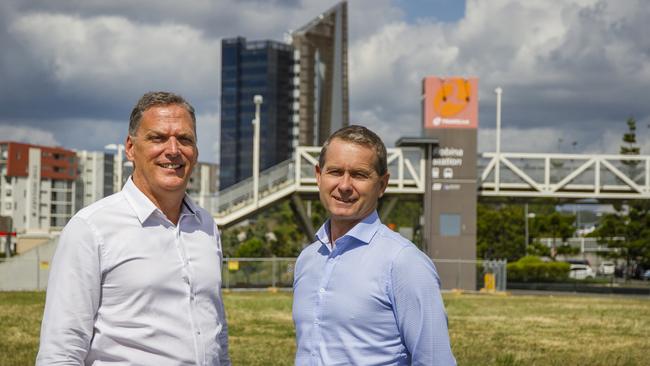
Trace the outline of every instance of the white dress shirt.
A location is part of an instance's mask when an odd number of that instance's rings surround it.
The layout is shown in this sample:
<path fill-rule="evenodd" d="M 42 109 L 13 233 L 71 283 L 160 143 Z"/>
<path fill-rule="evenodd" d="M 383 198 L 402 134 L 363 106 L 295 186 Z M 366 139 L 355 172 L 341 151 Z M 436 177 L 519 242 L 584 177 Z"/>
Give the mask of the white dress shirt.
<path fill-rule="evenodd" d="M 101 200 L 79 211 L 64 228 L 52 263 L 46 300 L 37 365 L 229 365 L 226 319 L 221 294 L 221 272 L 222 254 L 219 234 L 213 219 L 208 213 L 185 196 L 178 225 L 174 225 L 129 179 L 122 191 Z"/>

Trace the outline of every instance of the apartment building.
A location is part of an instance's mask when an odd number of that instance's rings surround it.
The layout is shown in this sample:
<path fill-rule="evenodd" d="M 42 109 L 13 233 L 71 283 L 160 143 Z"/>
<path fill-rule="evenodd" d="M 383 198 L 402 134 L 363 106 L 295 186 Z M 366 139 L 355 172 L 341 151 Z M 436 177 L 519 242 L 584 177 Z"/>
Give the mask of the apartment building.
<path fill-rule="evenodd" d="M 77 176 L 78 160 L 74 151 L 58 147 L 50 147 L 14 142 L 0 142 L 0 216 L 12 217 L 13 230 L 19 233 L 56 231 L 61 229 L 73 215 L 75 211 L 75 187 Z"/>

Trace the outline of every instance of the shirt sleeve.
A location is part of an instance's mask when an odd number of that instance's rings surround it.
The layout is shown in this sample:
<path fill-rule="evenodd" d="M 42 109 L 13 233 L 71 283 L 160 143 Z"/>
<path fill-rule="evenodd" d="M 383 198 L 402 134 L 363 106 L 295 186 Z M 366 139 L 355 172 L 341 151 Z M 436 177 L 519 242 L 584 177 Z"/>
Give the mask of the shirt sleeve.
<path fill-rule="evenodd" d="M 231 361 L 229 357 L 228 330 L 225 309 L 223 302 L 223 294 L 220 287 L 219 289 L 219 294 L 218 313 L 220 324 L 222 324 L 222 328 L 218 338 L 220 352 L 219 356 L 220 366 L 231 366 Z M 215 222 L 214 229 L 216 237 L 217 244 L 219 248 L 219 260 L 222 267 L 223 264 L 223 250 L 218 229 Z"/>
<path fill-rule="evenodd" d="M 95 316 L 99 306 L 101 285 L 100 253 L 99 246 L 90 226 L 83 219 L 73 217 L 61 234 L 53 260 L 49 277 L 43 321 L 41 327 L 40 347 L 36 362 L 36 366 L 45 365 L 82 365 L 89 349 L 93 334 Z"/>
<path fill-rule="evenodd" d="M 426 365 L 430 366 L 457 365 L 451 350 L 448 329 L 447 317 L 441 295 L 439 277 L 431 260 L 413 246 L 403 248 L 394 261 L 391 268 L 391 288 L 395 314 L 402 339 L 411 356 L 411 365 Z"/>

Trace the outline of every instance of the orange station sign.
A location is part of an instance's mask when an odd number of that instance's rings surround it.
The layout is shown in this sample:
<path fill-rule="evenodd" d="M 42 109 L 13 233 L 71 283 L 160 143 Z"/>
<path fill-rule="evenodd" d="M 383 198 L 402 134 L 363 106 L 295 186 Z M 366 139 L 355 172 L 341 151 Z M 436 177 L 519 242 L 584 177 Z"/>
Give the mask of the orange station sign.
<path fill-rule="evenodd" d="M 456 129 L 476 129 L 478 126 L 478 78 L 465 78 L 457 77 L 443 78 L 431 76 L 423 79 L 423 124 L 425 129 L 453 128 Z"/>

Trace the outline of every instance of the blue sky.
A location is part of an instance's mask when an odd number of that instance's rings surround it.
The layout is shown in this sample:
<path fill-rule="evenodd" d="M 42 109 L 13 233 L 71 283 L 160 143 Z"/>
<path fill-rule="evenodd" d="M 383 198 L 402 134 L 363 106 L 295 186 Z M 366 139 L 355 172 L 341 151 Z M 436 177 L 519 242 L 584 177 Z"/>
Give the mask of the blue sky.
<path fill-rule="evenodd" d="M 432 19 L 445 22 L 452 22 L 457 21 L 464 16 L 465 6 L 465 0 L 394 0 L 393 3 L 398 7 L 404 10 L 406 14 L 406 19 L 409 23 L 413 23 L 424 18 L 425 19 Z"/>
<path fill-rule="evenodd" d="M 369 126 L 392 145 L 398 136 L 420 135 L 420 82 L 425 75 L 479 77 L 479 151 L 494 150 L 495 122 L 495 87 L 503 87 L 502 151 L 546 152 L 617 153 L 627 117 L 634 116 L 638 121 L 641 153 L 650 153 L 650 106 L 647 99 L 650 82 L 650 9 L 643 0 L 608 1 L 604 0 L 466 0 L 354 0 L 348 1 L 350 113 L 351 121 Z M 219 134 L 220 39 L 239 35 L 252 39 L 282 39 L 285 33 L 302 25 L 337 3 L 333 0 L 213 0 L 113 2 L 90 0 L 80 2 L 7 0 L 0 2 L 0 126 L 0 140 L 13 140 L 78 149 L 101 150 L 105 144 L 124 142 L 129 112 L 136 100 L 147 90 L 166 89 L 182 93 L 197 107 L 200 160 L 218 162 Z"/>

